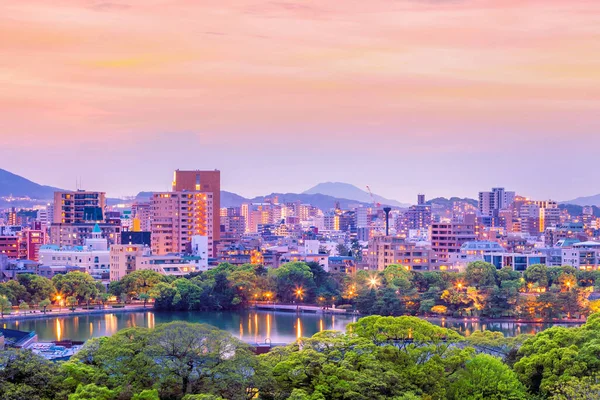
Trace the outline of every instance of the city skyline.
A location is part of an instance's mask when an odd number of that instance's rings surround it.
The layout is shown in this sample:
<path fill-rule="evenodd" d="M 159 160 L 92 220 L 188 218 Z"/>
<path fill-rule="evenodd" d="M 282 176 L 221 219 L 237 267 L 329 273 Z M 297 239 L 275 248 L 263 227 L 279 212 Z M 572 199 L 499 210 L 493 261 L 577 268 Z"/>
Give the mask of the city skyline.
<path fill-rule="evenodd" d="M 71 189 L 79 178 L 89 190 L 104 190 L 112 196 L 132 195 L 143 190 L 167 191 L 173 169 L 220 169 L 224 189 L 248 197 L 276 192 L 299 192 L 325 181 L 347 182 L 395 200 L 412 203 L 418 192 L 431 197 L 455 195 L 474 198 L 481 189 L 499 185 L 536 198 L 566 199 L 597 194 L 591 183 L 590 161 L 595 157 L 600 119 L 596 112 L 599 102 L 600 3 L 589 1 L 499 1 L 495 0 L 331 2 L 265 2 L 237 0 L 226 7 L 212 0 L 193 5 L 183 1 L 55 2 L 6 0 L 0 6 L 0 32 L 11 40 L 0 43 L 0 51 L 10 55 L 0 67 L 4 168 L 42 184 Z M 23 162 L 25 156 L 37 162 Z"/>

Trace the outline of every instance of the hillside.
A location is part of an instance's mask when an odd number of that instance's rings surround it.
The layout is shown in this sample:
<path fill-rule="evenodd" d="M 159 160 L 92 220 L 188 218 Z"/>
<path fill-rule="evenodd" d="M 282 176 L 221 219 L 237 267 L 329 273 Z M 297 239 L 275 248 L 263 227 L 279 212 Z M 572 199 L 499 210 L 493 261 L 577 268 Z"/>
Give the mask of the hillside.
<path fill-rule="evenodd" d="M 455 202 L 463 202 L 467 203 L 476 207 L 478 205 L 478 201 L 474 199 L 466 198 L 451 197 L 451 198 L 438 197 L 430 200 L 425 203 L 430 204 L 435 204 L 447 207 L 452 205 Z"/>
<path fill-rule="evenodd" d="M 576 199 L 561 202 L 561 204 L 569 204 L 581 206 L 595 206 L 600 207 L 600 194 L 595 195 L 581 197 L 575 198 Z"/>
<path fill-rule="evenodd" d="M 44 186 L 12 173 L 3 169 L 0 169 L 0 197 L 6 197 L 10 196 L 19 197 L 29 197 L 38 200 L 49 200 L 53 199 L 54 192 L 61 189 L 49 186 Z"/>

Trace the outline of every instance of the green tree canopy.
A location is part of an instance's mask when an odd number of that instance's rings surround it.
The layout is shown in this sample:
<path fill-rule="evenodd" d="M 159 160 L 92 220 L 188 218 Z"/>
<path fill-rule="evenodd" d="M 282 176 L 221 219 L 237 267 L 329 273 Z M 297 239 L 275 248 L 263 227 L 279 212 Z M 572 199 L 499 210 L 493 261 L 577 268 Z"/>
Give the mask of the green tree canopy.
<path fill-rule="evenodd" d="M 458 371 L 452 382 L 448 399 L 463 400 L 524 400 L 528 398 L 525 386 L 519 380 L 516 374 L 506 365 L 505 366 L 500 359 L 484 354 L 479 354 L 466 362 L 465 368 Z"/>
<path fill-rule="evenodd" d="M 78 302 L 88 302 L 98 294 L 98 289 L 95 280 L 89 274 L 77 271 L 73 271 L 63 275 L 59 274 L 53 277 L 52 281 L 57 291 L 62 294 L 63 297 L 68 297 L 72 296 L 77 298 Z"/>

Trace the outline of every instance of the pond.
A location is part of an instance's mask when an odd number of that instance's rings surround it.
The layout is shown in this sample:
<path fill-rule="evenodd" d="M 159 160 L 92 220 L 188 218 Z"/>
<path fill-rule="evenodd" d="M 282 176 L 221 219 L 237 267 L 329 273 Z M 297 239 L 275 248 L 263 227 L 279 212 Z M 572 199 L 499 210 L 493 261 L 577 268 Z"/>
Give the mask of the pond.
<path fill-rule="evenodd" d="M 18 321 L 7 321 L 1 324 L 6 328 L 37 332 L 39 341 L 63 340 L 68 339 L 82 341 L 95 337 L 108 336 L 128 327 L 154 327 L 158 324 L 181 320 L 191 322 L 209 324 L 229 332 L 240 339 L 250 343 L 263 343 L 269 340 L 273 343 L 291 343 L 299 337 L 309 337 L 322 330 L 335 330 L 344 331 L 347 325 L 357 320 L 357 316 L 343 315 L 298 314 L 294 313 L 246 310 L 242 311 L 202 312 L 157 312 L 149 311 L 120 312 L 62 317 L 50 317 L 46 319 L 34 319 Z M 522 333 L 535 333 L 552 326 L 552 324 L 507 322 L 482 322 L 467 320 L 449 320 L 437 318 L 426 319 L 435 324 L 456 330 L 466 335 L 478 330 L 500 331 L 507 336 L 515 336 Z"/>

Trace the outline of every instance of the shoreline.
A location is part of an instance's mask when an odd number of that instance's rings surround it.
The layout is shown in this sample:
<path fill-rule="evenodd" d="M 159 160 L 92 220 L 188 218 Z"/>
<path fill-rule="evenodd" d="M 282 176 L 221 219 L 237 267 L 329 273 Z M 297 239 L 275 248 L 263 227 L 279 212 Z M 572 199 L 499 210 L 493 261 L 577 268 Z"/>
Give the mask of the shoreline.
<path fill-rule="evenodd" d="M 437 320 L 439 321 L 443 320 L 453 322 L 466 322 L 489 323 L 504 323 L 527 324 L 559 324 L 580 325 L 586 323 L 587 318 L 575 319 L 554 319 L 550 320 L 542 319 L 526 319 L 503 317 L 499 318 L 481 317 L 454 317 L 432 316 L 422 316 L 416 315 L 416 317 L 426 320 Z"/>
<path fill-rule="evenodd" d="M 43 312 L 27 314 L 12 315 L 6 315 L 0 319 L 0 324 L 4 321 L 17 322 L 25 320 L 36 319 L 50 319 L 60 317 L 78 316 L 94 314 L 125 313 L 123 312 L 155 311 L 153 308 L 140 306 L 130 306 L 132 307 L 114 308 L 108 308 L 88 310 L 77 310 L 73 312 L 68 310 L 55 312 L 51 312 L 44 314 Z"/>
<path fill-rule="evenodd" d="M 74 316 L 95 315 L 146 311 L 158 313 L 166 311 L 158 311 L 151 307 L 144 307 L 140 305 L 118 308 L 108 308 L 88 310 L 77 310 L 74 312 L 68 310 L 56 312 L 44 313 L 40 312 L 31 314 L 7 315 L 0 319 L 0 324 L 4 321 L 11 322 L 35 319 L 35 320 Z M 455 322 L 488 323 L 542 324 L 553 324 L 580 325 L 585 323 L 588 318 L 568 319 L 554 319 L 550 320 L 542 319 L 524 319 L 503 317 L 499 318 L 479 317 L 452 317 L 436 316 L 416 315 L 416 317 L 426 320 L 431 320 Z M 246 310 L 289 313 L 290 310 L 249 306 Z M 363 317 L 363 315 L 350 313 L 336 312 L 331 312 L 328 309 L 324 314 L 345 316 L 352 317 L 352 316 Z M 312 313 L 306 309 L 305 312 Z"/>

